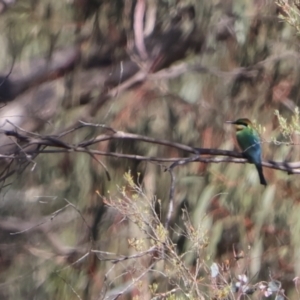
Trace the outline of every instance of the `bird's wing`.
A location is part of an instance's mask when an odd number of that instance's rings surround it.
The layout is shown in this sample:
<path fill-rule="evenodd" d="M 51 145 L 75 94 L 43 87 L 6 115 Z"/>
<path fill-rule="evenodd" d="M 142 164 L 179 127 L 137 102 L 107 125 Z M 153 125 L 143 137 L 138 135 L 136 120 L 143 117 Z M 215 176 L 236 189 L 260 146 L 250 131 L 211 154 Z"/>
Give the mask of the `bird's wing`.
<path fill-rule="evenodd" d="M 261 148 L 259 136 L 254 132 L 244 132 L 242 133 L 238 133 L 237 136 L 237 140 L 240 147 L 246 157 L 252 162 L 256 164 L 260 164 L 261 162 Z"/>

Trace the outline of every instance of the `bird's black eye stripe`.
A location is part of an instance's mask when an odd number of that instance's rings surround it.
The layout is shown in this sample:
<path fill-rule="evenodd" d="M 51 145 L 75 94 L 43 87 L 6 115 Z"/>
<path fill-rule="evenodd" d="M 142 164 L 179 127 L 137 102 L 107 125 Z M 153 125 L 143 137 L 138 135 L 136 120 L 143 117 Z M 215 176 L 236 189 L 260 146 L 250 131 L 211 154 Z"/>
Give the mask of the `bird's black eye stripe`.
<path fill-rule="evenodd" d="M 242 125 L 247 127 L 248 125 L 248 123 L 241 121 L 237 122 L 239 123 L 235 123 L 238 125 Z"/>

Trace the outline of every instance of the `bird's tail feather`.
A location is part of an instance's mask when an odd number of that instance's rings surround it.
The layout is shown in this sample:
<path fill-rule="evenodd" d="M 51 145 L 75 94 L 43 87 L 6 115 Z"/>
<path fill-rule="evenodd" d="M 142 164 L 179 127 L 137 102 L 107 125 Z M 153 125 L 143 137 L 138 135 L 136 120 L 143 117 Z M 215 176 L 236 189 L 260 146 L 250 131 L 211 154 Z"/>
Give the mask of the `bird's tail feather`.
<path fill-rule="evenodd" d="M 261 184 L 266 186 L 267 184 L 267 183 L 264 176 L 263 172 L 262 165 L 258 164 L 256 166 L 259 176 L 260 182 Z"/>

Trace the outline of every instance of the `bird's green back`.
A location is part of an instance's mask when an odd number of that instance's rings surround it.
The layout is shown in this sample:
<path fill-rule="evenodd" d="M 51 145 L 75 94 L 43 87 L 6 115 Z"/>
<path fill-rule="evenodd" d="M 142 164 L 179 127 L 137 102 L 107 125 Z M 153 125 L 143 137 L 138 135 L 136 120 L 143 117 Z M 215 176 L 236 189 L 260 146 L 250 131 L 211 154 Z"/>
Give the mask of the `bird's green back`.
<path fill-rule="evenodd" d="M 261 162 L 261 150 L 260 139 L 258 134 L 256 130 L 249 124 L 248 126 L 244 126 L 240 131 L 237 127 L 236 135 L 238 143 L 243 152 L 247 157 L 250 161 L 256 164 Z"/>

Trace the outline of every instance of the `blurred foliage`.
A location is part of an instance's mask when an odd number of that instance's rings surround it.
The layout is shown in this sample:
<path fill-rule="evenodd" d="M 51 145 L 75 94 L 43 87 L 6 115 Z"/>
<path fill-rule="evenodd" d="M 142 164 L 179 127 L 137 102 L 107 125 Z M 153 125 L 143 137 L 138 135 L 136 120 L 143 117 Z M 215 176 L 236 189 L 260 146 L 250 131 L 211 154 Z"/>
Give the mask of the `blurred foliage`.
<path fill-rule="evenodd" d="M 94 159 L 82 154 L 69 153 L 65 154 L 44 154 L 36 159 L 37 164 L 34 170 L 29 169 L 13 178 L 13 184 L 3 190 L 0 203 L 0 299 L 114 299 L 105 296 L 126 291 L 121 299 L 151 299 L 176 287 L 181 287 L 181 294 L 166 295 L 165 299 L 194 299 L 195 295 L 213 299 L 234 299 L 239 296 L 230 289 L 233 283 L 240 282 L 239 287 L 245 285 L 243 274 L 254 284 L 265 281 L 265 286 L 248 298 L 266 294 L 269 287 L 275 293 L 284 291 L 289 299 L 299 298 L 297 280 L 300 270 L 300 225 L 299 216 L 300 182 L 297 175 L 290 175 L 271 169 L 264 170 L 269 185 L 265 188 L 260 186 L 254 165 L 222 163 L 207 165 L 198 162 L 176 168 L 174 211 L 171 220 L 169 238 L 163 228 L 169 206 L 170 178 L 165 165 L 99 157 L 106 165 L 113 180 L 108 181 L 102 167 Z M 153 77 L 109 99 L 95 112 L 93 123 L 103 123 L 116 129 L 206 148 L 233 149 L 236 145 L 232 128 L 224 121 L 244 117 L 255 121 L 262 135 L 264 160 L 299 161 L 299 83 L 299 7 L 292 1 L 280 1 L 278 6 L 271 0 L 222 0 L 155 1 L 156 15 L 153 39 L 146 46 L 155 54 L 153 44 L 159 48 L 162 34 L 171 29 L 181 29 L 181 43 L 166 45 L 169 54 L 190 38 L 186 51 L 173 65 L 183 63 L 189 66 L 184 74 L 162 78 Z M 78 80 L 71 88 L 70 105 L 62 105 L 69 95 L 61 94 L 61 106 L 51 121 L 38 130 L 44 133 L 56 131 L 81 118 L 84 106 L 77 106 L 78 86 L 91 69 L 112 74 L 112 69 L 132 59 L 133 14 L 136 0 L 104 0 L 44 1 L 22 0 L 12 6 L 1 16 L 0 53 L 0 67 L 7 68 L 14 59 L 27 67 L 29 59 L 39 57 L 51 58 L 54 50 L 76 44 L 82 49 L 81 63 L 71 73 L 64 76 L 67 85 L 71 76 Z M 94 146 L 99 150 L 162 157 L 180 157 L 188 155 L 173 149 L 137 142 L 120 140 Z M 156 240 L 167 242 L 172 255 L 165 265 L 155 256 L 117 262 L 112 261 L 147 250 L 154 243 L 148 237 L 150 224 L 155 230 Z M 137 217 L 147 213 L 148 207 L 137 207 L 135 212 L 129 205 L 123 216 L 113 205 L 121 204 L 126 205 L 142 194 L 144 198 L 154 200 L 155 222 L 147 220 L 143 227 Z M 75 142 L 100 134 L 98 128 L 85 129 L 68 135 L 67 140 Z M 211 268 L 215 263 L 223 280 L 214 282 Z M 99 85 L 91 91 L 92 101 L 96 101 L 103 88 Z M 130 170 L 133 182 L 124 181 L 123 175 Z M 201 46 L 191 42 L 203 35 L 205 39 Z M 139 278 L 152 258 L 152 269 Z M 190 66 L 206 66 L 207 72 L 197 71 Z M 193 286 L 190 280 L 196 269 L 200 272 L 194 279 L 197 284 Z M 199 283 L 201 290 L 189 295 L 188 290 L 196 289 Z M 137 185 L 140 189 L 137 197 L 132 191 Z M 280 287 L 273 287 L 278 280 Z"/>

